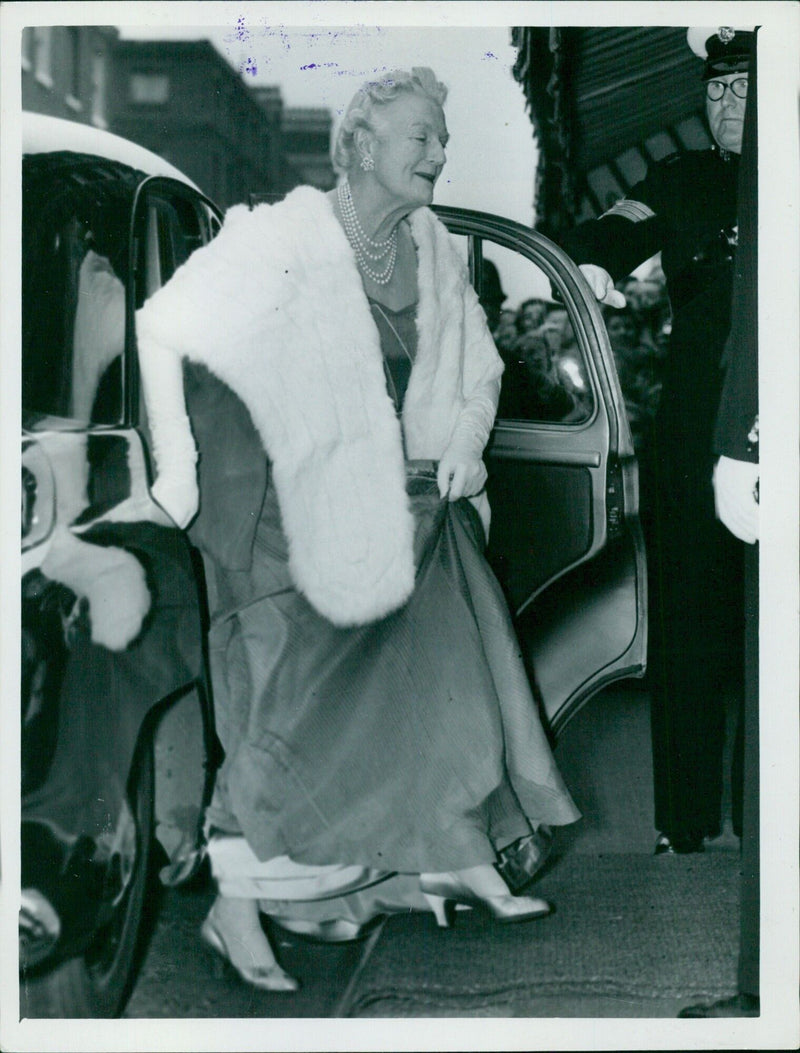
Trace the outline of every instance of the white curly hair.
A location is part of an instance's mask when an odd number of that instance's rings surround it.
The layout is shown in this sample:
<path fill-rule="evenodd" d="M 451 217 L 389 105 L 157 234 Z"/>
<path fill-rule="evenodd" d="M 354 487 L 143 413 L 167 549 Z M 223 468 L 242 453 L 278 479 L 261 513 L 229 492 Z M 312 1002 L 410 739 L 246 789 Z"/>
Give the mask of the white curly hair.
<path fill-rule="evenodd" d="M 378 80 L 365 82 L 353 97 L 338 128 L 332 152 L 332 161 L 335 169 L 340 175 L 349 173 L 357 161 L 354 139 L 357 128 L 372 129 L 371 116 L 375 107 L 386 105 L 405 92 L 416 92 L 425 96 L 443 108 L 447 96 L 448 88 L 438 80 L 430 67 L 413 67 L 410 72 L 405 70 L 393 70 Z"/>

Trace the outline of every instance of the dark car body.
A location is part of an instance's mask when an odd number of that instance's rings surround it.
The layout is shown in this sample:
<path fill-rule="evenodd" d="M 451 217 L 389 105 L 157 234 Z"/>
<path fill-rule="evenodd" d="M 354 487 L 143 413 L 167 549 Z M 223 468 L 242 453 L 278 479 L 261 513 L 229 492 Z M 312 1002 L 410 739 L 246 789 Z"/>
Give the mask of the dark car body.
<path fill-rule="evenodd" d="M 138 382 L 133 312 L 218 225 L 217 213 L 188 180 L 155 156 L 105 132 L 26 114 L 23 151 L 22 280 L 21 882 L 20 951 L 22 1015 L 107 1015 L 119 1011 L 127 987 L 143 915 L 154 827 L 166 853 L 165 880 L 179 880 L 196 866 L 203 803 L 208 789 L 213 743 L 203 655 L 203 603 L 191 550 L 184 535 L 150 497 L 150 456 Z"/>
<path fill-rule="evenodd" d="M 196 872 L 202 820 L 218 755 L 205 678 L 202 576 L 188 540 L 150 496 L 151 453 L 136 357 L 135 311 L 219 226 L 219 212 L 188 180 L 160 159 L 123 140 L 82 126 L 27 115 L 23 153 L 22 390 L 22 597 L 21 738 L 22 776 L 20 974 L 21 1016 L 101 1016 L 119 1013 L 135 972 L 136 944 L 147 913 L 147 879 L 154 832 L 165 856 L 161 880 L 176 883 Z M 488 554 L 511 604 L 539 703 L 555 735 L 597 690 L 614 679 L 643 673 L 646 637 L 644 553 L 638 523 L 636 463 L 612 356 L 599 308 L 577 269 L 555 245 L 518 224 L 480 213 L 443 207 L 438 213 L 461 243 L 479 296 L 486 294 L 483 260 L 492 259 L 503 281 L 522 261 L 534 285 L 556 290 L 564 329 L 556 355 L 550 332 L 538 344 L 563 386 L 559 402 L 503 402 L 488 453 L 492 524 Z M 507 390 L 525 376 L 509 364 Z"/>

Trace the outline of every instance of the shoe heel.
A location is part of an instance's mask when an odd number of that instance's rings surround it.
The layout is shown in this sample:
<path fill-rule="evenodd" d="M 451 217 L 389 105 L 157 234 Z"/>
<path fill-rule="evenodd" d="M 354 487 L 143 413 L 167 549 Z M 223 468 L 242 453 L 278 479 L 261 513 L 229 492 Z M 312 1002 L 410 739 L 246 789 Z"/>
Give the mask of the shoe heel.
<path fill-rule="evenodd" d="M 208 919 L 202 924 L 200 933 L 202 944 L 211 957 L 214 980 L 223 980 L 229 973 L 231 967 L 226 949 L 218 933 Z"/>
<path fill-rule="evenodd" d="M 431 893 L 423 892 L 424 897 L 435 917 L 438 927 L 443 928 L 449 928 L 452 914 L 450 907 L 449 901 L 442 897 Z"/>
<path fill-rule="evenodd" d="M 296 992 L 300 986 L 299 982 L 284 971 L 276 961 L 271 967 L 255 967 L 251 969 L 243 969 L 235 965 L 231 959 L 222 935 L 217 930 L 213 922 L 208 917 L 201 927 L 200 934 L 203 945 L 213 956 L 213 968 L 215 979 L 235 978 L 260 990 L 275 992 Z"/>

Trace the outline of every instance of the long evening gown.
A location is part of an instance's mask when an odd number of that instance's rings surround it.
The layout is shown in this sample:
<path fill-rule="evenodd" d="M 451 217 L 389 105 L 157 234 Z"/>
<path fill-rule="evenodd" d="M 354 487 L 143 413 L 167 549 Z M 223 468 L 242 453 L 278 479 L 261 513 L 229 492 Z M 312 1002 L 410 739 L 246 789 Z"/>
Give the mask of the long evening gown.
<path fill-rule="evenodd" d="M 415 518 L 416 586 L 408 604 L 380 621 L 350 629 L 336 628 L 317 613 L 294 587 L 287 569 L 287 546 L 274 487 L 269 483 L 259 519 L 251 568 L 240 571 L 225 570 L 204 554 L 211 612 L 210 653 L 218 731 L 226 753 L 207 820 L 215 835 L 244 835 L 250 855 L 262 861 L 289 857 L 308 887 L 338 865 L 346 879 L 363 868 L 362 884 L 388 873 L 413 874 L 461 869 L 496 860 L 496 851 L 542 824 L 564 825 L 580 817 L 559 774 L 537 712 L 503 594 L 483 555 L 485 539 L 480 518 L 468 499 L 449 502 L 438 497 L 435 462 L 416 462 L 407 465 L 407 490 Z M 399 413 L 416 347 L 415 304 L 398 313 L 371 302 L 385 357 L 388 390 Z M 270 898 L 270 885 L 244 881 L 237 892 L 235 874 L 227 893 Z M 241 867 L 241 853 L 232 852 L 232 868 Z M 332 893 L 322 880 L 319 893 Z"/>

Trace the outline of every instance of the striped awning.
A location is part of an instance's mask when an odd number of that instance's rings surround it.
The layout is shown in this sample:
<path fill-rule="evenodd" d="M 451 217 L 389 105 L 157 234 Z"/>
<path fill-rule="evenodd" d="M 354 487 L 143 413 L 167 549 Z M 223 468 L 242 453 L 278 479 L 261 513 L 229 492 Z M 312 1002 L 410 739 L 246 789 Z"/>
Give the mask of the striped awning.
<path fill-rule="evenodd" d="M 517 27 L 511 31 L 518 55 L 514 73 L 525 94 L 540 148 L 536 198 L 537 227 L 555 236 L 578 219 L 604 212 L 643 175 L 648 163 L 678 150 L 704 147 L 709 144 L 700 79 L 701 65 L 686 44 L 686 28 L 664 27 Z"/>

